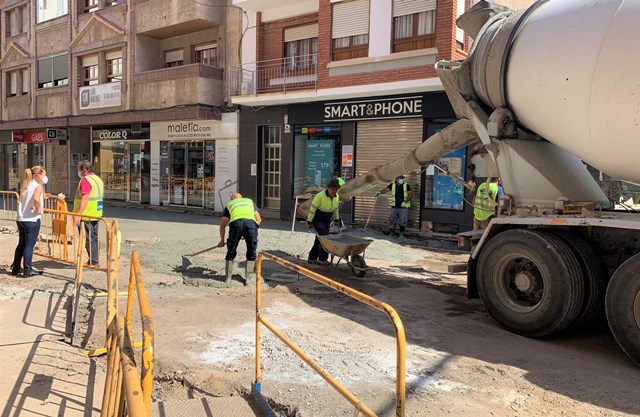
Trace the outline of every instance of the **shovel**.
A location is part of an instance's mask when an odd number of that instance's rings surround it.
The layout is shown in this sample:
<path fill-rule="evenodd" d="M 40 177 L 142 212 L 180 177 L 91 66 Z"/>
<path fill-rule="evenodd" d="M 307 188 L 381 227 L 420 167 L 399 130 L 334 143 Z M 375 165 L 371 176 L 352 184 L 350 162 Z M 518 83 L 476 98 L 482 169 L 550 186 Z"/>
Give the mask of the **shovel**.
<path fill-rule="evenodd" d="M 364 228 L 363 231 L 367 231 L 366 230 L 367 227 L 373 212 L 377 203 L 378 196 L 376 196 L 374 202 L 374 203 L 369 214 Z"/>
<path fill-rule="evenodd" d="M 188 257 L 200 255 L 201 254 L 215 249 L 219 247 L 216 245 L 211 247 L 210 247 L 194 253 L 190 254 L 182 255 L 182 269 L 185 270 L 191 265 L 191 263 L 188 258 Z"/>

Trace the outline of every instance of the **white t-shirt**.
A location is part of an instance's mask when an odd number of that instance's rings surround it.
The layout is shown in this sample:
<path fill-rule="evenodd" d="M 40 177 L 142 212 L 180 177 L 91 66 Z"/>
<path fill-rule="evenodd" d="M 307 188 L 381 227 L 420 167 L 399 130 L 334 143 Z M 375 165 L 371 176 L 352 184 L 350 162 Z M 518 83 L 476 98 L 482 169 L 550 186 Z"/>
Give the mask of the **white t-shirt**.
<path fill-rule="evenodd" d="M 35 191 L 40 184 L 36 181 L 32 180 L 28 185 L 23 196 L 21 196 L 18 207 L 18 221 L 27 222 L 35 222 L 40 219 L 41 215 L 35 213 L 34 196 Z M 44 209 L 44 192 L 42 192 L 40 196 L 40 206 Z"/>

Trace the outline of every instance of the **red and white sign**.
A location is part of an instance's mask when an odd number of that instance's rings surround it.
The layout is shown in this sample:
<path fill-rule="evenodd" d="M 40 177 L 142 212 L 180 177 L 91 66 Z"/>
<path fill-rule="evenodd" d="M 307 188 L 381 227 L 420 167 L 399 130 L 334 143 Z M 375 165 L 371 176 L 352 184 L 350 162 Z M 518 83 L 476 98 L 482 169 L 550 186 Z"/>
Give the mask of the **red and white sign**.
<path fill-rule="evenodd" d="M 25 133 L 24 143 L 43 143 L 48 142 L 46 132 L 42 131 L 43 132 L 29 132 Z"/>
<path fill-rule="evenodd" d="M 12 131 L 12 142 L 24 142 L 24 136 L 25 136 L 23 132 L 18 132 L 14 131 L 13 133 Z"/>

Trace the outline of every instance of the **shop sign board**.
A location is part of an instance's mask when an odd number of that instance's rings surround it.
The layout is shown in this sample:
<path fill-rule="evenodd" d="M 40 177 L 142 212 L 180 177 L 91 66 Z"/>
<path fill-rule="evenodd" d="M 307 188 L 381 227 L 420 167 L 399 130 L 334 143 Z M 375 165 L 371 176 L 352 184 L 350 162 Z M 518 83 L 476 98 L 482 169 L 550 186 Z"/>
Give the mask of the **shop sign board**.
<path fill-rule="evenodd" d="M 308 140 L 306 143 L 306 160 L 305 185 L 313 185 L 323 187 L 328 183 L 332 176 L 333 172 L 334 140 Z"/>
<path fill-rule="evenodd" d="M 67 140 L 68 138 L 66 129 L 46 129 L 46 136 L 48 140 Z"/>
<path fill-rule="evenodd" d="M 220 134 L 218 130 L 221 121 L 213 120 L 206 120 L 188 120 L 182 121 L 154 122 L 150 122 L 151 139 L 170 140 L 216 139 Z"/>
<path fill-rule="evenodd" d="M 24 142 L 25 135 L 24 132 L 14 131 L 12 133 L 12 142 L 16 143 Z"/>
<path fill-rule="evenodd" d="M 94 141 L 115 141 L 126 140 L 130 138 L 131 134 L 130 129 L 102 129 L 100 130 L 93 130 L 92 136 Z"/>
<path fill-rule="evenodd" d="M 388 119 L 398 118 L 422 117 L 422 96 L 408 96 L 404 97 L 385 98 L 327 103 L 324 106 L 324 121 L 327 122 L 361 120 Z"/>
<path fill-rule="evenodd" d="M 80 103 L 80 110 L 83 110 L 121 106 L 121 82 L 111 82 L 103 84 L 82 87 L 79 89 Z"/>
<path fill-rule="evenodd" d="M 48 142 L 46 132 L 42 131 L 40 132 L 29 132 L 25 133 L 24 138 L 24 142 L 27 143 L 44 143 Z"/>

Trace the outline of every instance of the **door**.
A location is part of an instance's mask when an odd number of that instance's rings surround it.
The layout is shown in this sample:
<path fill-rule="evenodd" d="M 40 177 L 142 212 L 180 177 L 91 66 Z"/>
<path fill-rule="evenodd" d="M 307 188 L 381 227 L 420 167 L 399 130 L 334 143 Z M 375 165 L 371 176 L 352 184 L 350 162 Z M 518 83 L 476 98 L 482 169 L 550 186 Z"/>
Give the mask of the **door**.
<path fill-rule="evenodd" d="M 263 157 L 262 160 L 262 207 L 269 209 L 280 209 L 280 178 L 281 174 L 280 170 L 281 160 L 281 126 L 262 126 L 262 141 L 263 145 L 262 152 Z"/>
<path fill-rule="evenodd" d="M 195 142 L 187 142 L 187 158 L 186 162 L 187 170 L 187 205 L 193 207 L 204 207 L 204 181 L 205 177 L 204 154 L 204 142 L 200 141 Z"/>
<path fill-rule="evenodd" d="M 128 149 L 129 161 L 129 201 L 140 203 L 141 201 L 141 171 L 142 167 L 141 152 L 142 143 L 129 143 Z"/>
<path fill-rule="evenodd" d="M 20 145 L 5 145 L 5 164 L 7 176 L 6 179 L 6 190 L 19 191 L 20 184 L 19 155 L 20 155 L 19 151 Z"/>
<path fill-rule="evenodd" d="M 186 193 L 186 142 L 173 142 L 170 146 L 170 198 L 170 204 L 179 205 L 186 205 L 186 198 L 185 200 Z"/>

